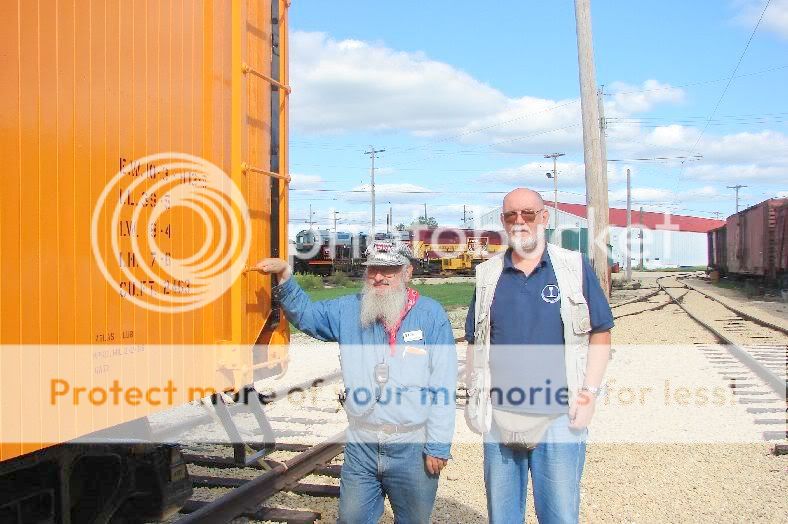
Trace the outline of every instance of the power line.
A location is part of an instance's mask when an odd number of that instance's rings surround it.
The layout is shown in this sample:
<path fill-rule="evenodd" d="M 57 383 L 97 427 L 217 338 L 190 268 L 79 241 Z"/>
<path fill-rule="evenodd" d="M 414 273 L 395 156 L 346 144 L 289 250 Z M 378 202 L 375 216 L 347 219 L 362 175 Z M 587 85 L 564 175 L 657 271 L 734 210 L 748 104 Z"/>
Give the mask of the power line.
<path fill-rule="evenodd" d="M 721 78 L 712 80 L 692 82 L 679 85 L 656 88 L 637 90 L 621 91 L 610 93 L 605 93 L 604 96 L 613 97 L 618 95 L 635 94 L 650 92 L 670 90 L 679 88 L 710 84 L 728 81 L 730 78 Z M 739 75 L 732 78 L 743 78 L 767 73 L 779 70 L 788 69 L 788 65 L 784 65 Z"/>
<path fill-rule="evenodd" d="M 711 121 L 714 117 L 732 82 L 757 31 L 770 4 L 771 0 L 767 0 L 759 18 L 755 26 L 752 31 L 743 51 L 742 52 L 732 73 L 725 86 L 714 108 L 708 118 L 704 127 L 698 137 L 689 154 L 691 155 L 695 150 L 700 142 Z"/>

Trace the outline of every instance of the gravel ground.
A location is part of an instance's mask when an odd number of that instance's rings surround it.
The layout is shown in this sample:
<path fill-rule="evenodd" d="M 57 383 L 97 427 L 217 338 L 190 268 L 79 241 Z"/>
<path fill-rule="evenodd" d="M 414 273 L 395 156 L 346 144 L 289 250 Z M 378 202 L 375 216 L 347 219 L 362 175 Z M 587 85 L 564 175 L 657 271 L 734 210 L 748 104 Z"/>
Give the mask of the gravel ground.
<path fill-rule="evenodd" d="M 693 278 L 688 281 L 704 292 L 713 296 L 757 318 L 761 318 L 779 325 L 788 325 L 788 304 L 772 300 L 760 300 L 747 298 L 742 291 L 734 289 L 727 289 L 712 285 L 708 280 L 699 278 Z"/>
<path fill-rule="evenodd" d="M 607 406 L 602 403 L 593 422 L 581 490 L 581 522 L 787 522 L 788 514 L 788 456 L 773 456 L 770 445 L 754 436 L 759 430 L 743 406 L 727 397 L 723 411 L 695 406 L 665 406 L 661 390 L 652 403 L 640 408 L 621 409 L 621 393 L 627 385 L 660 384 L 669 379 L 673 385 L 691 384 L 725 388 L 726 383 L 701 349 L 716 342 L 676 306 L 670 303 L 660 309 L 617 319 L 614 331 L 614 354 L 607 374 L 613 385 Z M 452 451 L 454 457 L 442 475 L 433 520 L 440 523 L 487 522 L 483 480 L 481 438 L 469 431 L 458 409 L 456 441 Z M 336 386 L 324 386 L 314 402 L 272 407 L 270 413 L 276 429 L 286 432 L 281 441 L 314 442 L 343 424 L 343 416 L 332 397 Z M 295 335 L 288 374 L 273 383 L 278 388 L 338 369 L 337 345 L 320 343 L 304 347 L 307 336 Z M 336 521 L 337 500 L 279 493 L 267 505 L 321 511 L 323 523 Z M 461 332 L 467 310 L 459 309 L 449 313 L 455 333 Z M 667 426 L 665 417 L 673 417 L 672 436 L 684 435 L 671 441 L 657 434 Z M 641 293 L 661 274 L 643 273 Z M 639 311 L 644 306 L 635 304 L 617 308 L 616 314 Z M 337 483 L 337 479 L 309 476 L 305 482 Z M 223 490 L 200 490 L 195 496 L 211 498 Z M 381 522 L 394 522 L 388 503 Z M 533 522 L 533 503 L 529 493 L 528 514 Z M 683 345 L 685 349 L 653 347 L 660 344 L 671 346 Z M 652 305 L 664 304 L 665 300 L 653 296 Z M 649 433 L 658 437 L 649 441 Z M 460 343 L 458 353 L 465 353 Z"/>

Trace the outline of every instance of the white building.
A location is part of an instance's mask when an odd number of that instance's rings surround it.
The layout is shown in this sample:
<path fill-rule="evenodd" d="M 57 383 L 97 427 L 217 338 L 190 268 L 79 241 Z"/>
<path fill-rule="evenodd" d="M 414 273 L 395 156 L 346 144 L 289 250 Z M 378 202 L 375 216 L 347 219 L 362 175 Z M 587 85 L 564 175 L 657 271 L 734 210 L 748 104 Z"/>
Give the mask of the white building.
<path fill-rule="evenodd" d="M 725 221 L 697 217 L 644 211 L 641 218 L 639 211 L 632 210 L 631 255 L 633 268 L 641 263 L 641 243 L 645 268 L 695 266 L 707 266 L 707 231 L 724 225 Z M 626 253 L 626 209 L 610 208 L 609 213 L 609 243 L 612 248 L 613 262 L 618 262 L 624 268 Z M 587 229 L 586 206 L 582 204 L 571 204 L 558 202 L 558 230 L 576 230 Z M 473 228 L 480 229 L 501 230 L 500 214 L 502 209 L 498 207 L 479 216 Z M 551 202 L 544 203 L 550 214 L 549 228 L 552 229 L 554 224 L 554 208 Z M 641 227 L 643 232 L 641 241 Z"/>

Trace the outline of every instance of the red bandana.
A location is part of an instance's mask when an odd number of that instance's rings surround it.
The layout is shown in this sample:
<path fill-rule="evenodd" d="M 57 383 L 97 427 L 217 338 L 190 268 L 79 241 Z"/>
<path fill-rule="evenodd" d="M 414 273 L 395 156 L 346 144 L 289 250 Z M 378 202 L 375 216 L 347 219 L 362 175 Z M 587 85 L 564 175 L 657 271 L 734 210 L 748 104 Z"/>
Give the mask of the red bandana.
<path fill-rule="evenodd" d="M 384 326 L 384 328 L 389 337 L 389 342 L 391 350 L 391 356 L 395 356 L 396 335 L 405 317 L 415 304 L 419 296 L 418 291 L 409 287 L 407 290 L 407 300 L 399 319 L 392 327 Z"/>

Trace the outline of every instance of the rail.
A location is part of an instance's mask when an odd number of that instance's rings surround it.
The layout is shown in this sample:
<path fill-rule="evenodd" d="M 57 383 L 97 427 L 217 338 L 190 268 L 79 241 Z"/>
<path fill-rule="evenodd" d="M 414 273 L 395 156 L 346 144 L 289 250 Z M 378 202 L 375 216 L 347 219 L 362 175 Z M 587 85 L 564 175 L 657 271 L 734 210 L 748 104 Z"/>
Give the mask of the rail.
<path fill-rule="evenodd" d="M 676 298 L 668 292 L 666 287 L 659 280 L 666 277 L 659 277 L 657 281 L 658 286 L 670 297 L 671 301 L 677 305 L 689 316 L 699 324 L 712 333 L 720 340 L 727 344 L 727 349 L 741 362 L 755 373 L 772 389 L 781 397 L 788 395 L 788 382 L 770 370 L 766 367 L 743 348 L 722 332 L 692 312 L 685 306 L 680 298 Z M 684 286 L 685 282 L 679 282 Z M 674 277 L 678 281 L 678 277 Z"/>

